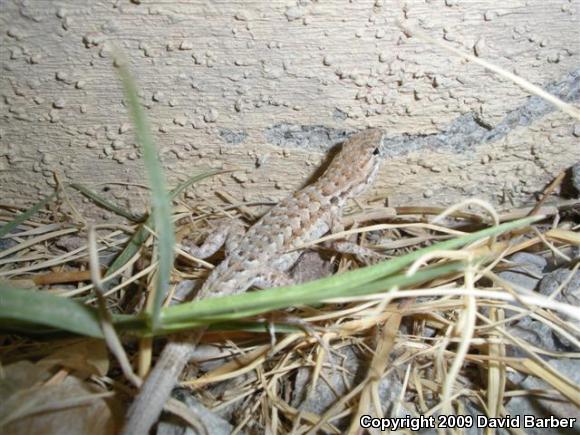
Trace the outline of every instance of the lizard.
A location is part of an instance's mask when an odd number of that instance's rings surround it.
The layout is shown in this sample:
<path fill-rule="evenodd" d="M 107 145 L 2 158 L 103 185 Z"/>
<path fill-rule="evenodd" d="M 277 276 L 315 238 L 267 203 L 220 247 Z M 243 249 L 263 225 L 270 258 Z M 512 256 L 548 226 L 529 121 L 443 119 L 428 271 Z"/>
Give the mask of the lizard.
<path fill-rule="evenodd" d="M 226 244 L 225 258 L 209 275 L 193 300 L 242 293 L 253 287 L 260 288 L 278 287 L 291 284 L 291 280 L 286 273 L 296 262 L 301 254 L 300 246 L 317 239 L 329 232 L 340 227 L 341 212 L 347 200 L 360 194 L 373 182 L 379 169 L 381 149 L 382 132 L 377 129 L 368 129 L 353 135 L 344 142 L 341 149 L 321 176 L 313 183 L 296 192 L 273 207 L 233 243 Z M 122 435 L 146 434 L 159 417 L 161 412 L 190 356 L 193 352 L 205 329 L 201 328 L 189 336 L 171 340 L 165 347 L 153 369 L 144 382 L 126 417 Z"/>

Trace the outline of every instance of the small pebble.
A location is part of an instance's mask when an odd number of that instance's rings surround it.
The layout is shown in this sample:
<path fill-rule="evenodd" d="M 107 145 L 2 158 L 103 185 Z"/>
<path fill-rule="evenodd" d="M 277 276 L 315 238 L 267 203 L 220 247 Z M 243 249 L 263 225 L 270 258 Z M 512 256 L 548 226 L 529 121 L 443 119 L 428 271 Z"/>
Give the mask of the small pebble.
<path fill-rule="evenodd" d="M 303 8 L 296 6 L 291 6 L 286 9 L 285 15 L 288 21 L 293 21 L 297 20 L 301 18 L 305 15 L 305 11 Z"/>
<path fill-rule="evenodd" d="M 184 51 L 187 50 L 193 50 L 194 47 L 192 42 L 187 40 L 183 41 L 182 41 L 179 47 L 179 49 Z"/>
<path fill-rule="evenodd" d="M 204 115 L 204 119 L 207 123 L 211 123 L 215 122 L 218 118 L 219 116 L 219 112 L 214 108 L 210 108 L 206 114 Z"/>
<path fill-rule="evenodd" d="M 127 122 L 123 123 L 119 126 L 119 134 L 123 134 L 127 132 L 131 129 L 131 124 Z"/>
<path fill-rule="evenodd" d="M 67 73 L 62 71 L 59 71 L 55 74 L 56 80 L 64 82 L 68 82 L 69 81 L 69 77 Z"/>
<path fill-rule="evenodd" d="M 64 98 L 57 98 L 53 103 L 53 107 L 57 109 L 61 109 L 65 107 L 66 105 Z"/>
<path fill-rule="evenodd" d="M 41 59 L 42 59 L 42 55 L 40 54 L 33 54 L 30 58 L 30 63 L 32 64 L 36 64 L 40 63 Z"/>
<path fill-rule="evenodd" d="M 181 126 L 185 126 L 187 123 L 187 118 L 184 116 L 178 116 L 173 119 L 174 124 Z"/>
<path fill-rule="evenodd" d="M 119 139 L 115 139 L 112 143 L 112 147 L 114 150 L 118 150 L 122 149 L 126 147 L 126 145 L 123 141 Z"/>
<path fill-rule="evenodd" d="M 507 259 L 515 265 L 508 270 L 503 271 L 498 274 L 500 277 L 509 283 L 526 289 L 531 291 L 535 288 L 541 276 L 544 269 L 546 268 L 547 262 L 544 257 L 524 252 L 518 252 Z"/>
<path fill-rule="evenodd" d="M 580 198 L 580 161 L 567 169 L 565 177 L 562 183 L 561 191 L 563 196 L 569 198 Z"/>
<path fill-rule="evenodd" d="M 239 21 L 248 21 L 250 17 L 249 16 L 248 12 L 244 10 L 241 11 L 235 14 L 234 18 Z"/>

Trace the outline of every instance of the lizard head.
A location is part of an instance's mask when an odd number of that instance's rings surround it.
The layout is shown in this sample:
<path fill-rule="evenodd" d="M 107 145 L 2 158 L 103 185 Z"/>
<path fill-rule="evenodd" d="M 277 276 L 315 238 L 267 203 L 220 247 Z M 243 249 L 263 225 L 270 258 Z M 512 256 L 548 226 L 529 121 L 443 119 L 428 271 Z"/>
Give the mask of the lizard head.
<path fill-rule="evenodd" d="M 369 129 L 353 135 L 343 143 L 342 148 L 332 161 L 317 183 L 324 195 L 336 197 L 340 200 L 345 200 L 361 193 L 373 182 L 378 170 L 381 159 L 381 144 L 383 133 L 377 129 Z"/>

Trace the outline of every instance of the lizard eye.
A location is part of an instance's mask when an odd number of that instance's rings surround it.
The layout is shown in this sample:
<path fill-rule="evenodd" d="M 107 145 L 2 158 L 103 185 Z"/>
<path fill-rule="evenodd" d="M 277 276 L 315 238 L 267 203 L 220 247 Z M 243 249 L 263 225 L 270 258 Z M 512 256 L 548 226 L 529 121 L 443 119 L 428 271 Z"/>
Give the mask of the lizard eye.
<path fill-rule="evenodd" d="M 380 154 L 380 150 L 379 148 L 375 148 L 372 154 L 376 156 Z"/>

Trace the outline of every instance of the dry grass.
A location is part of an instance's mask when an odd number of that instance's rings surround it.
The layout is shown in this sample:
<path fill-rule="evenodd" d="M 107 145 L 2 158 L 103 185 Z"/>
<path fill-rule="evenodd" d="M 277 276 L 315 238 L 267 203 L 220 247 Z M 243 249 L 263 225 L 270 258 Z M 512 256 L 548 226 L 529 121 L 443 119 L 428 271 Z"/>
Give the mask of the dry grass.
<path fill-rule="evenodd" d="M 505 256 L 526 250 L 570 262 L 567 249 L 577 243 L 577 228 L 552 216 L 536 227 L 472 245 L 462 250 L 435 252 L 425 256 L 407 270 L 408 275 L 422 265 L 458 259 L 466 265 L 463 272 L 439 278 L 418 288 L 407 288 L 388 293 L 337 298 L 319 306 L 301 306 L 287 312 L 273 312 L 268 318 L 271 323 L 271 334 L 219 328 L 206 335 L 204 343 L 219 343 L 219 351 L 206 346 L 211 352 L 211 362 L 198 360 L 205 373 L 188 376 L 182 383 L 198 392 L 198 398 L 212 410 L 236 408 L 234 421 L 238 430 L 266 429 L 274 433 L 315 433 L 318 429 L 331 433 L 343 433 L 346 417 L 348 433 L 357 433 L 360 415 L 385 416 L 386 404 L 392 413 L 403 409 L 412 415 L 461 414 L 469 402 L 490 417 L 506 415 L 505 405 L 511 397 L 538 392 L 520 391 L 506 381 L 509 372 L 537 376 L 551 387 L 541 395 L 580 406 L 577 385 L 546 363 L 543 358 L 579 358 L 579 353 L 557 353 L 549 349 L 540 349 L 509 333 L 509 324 L 528 315 L 580 348 L 577 308 L 555 300 L 560 288 L 550 298 L 512 286 L 496 274 L 510 265 Z M 43 212 L 40 217 L 21 224 L 22 231 L 7 238 L 16 244 L 0 253 L 0 277 L 22 287 L 42 286 L 43 291 L 67 297 L 80 297 L 90 304 L 96 303 L 89 271 L 89 257 L 108 251 L 117 253 L 126 242 L 133 228 L 129 225 L 96 226 L 88 232 L 75 224 L 59 222 L 59 216 Z M 465 209 L 474 202 L 450 209 L 436 219 L 427 218 L 437 207 L 413 208 L 414 214 L 398 214 L 396 210 L 364 209 L 346 217 L 360 227 L 325 239 L 358 235 L 358 242 L 386 257 L 396 256 L 462 233 L 469 227 L 506 220 L 483 203 L 486 214 L 479 215 L 476 208 Z M 156 262 L 151 263 L 152 231 L 140 251 L 122 268 L 106 280 L 122 277 L 121 281 L 104 290 L 101 278 L 93 276 L 104 298 L 100 308 L 119 313 L 137 313 L 146 304 L 147 292 L 155 278 Z M 7 362 L 46 356 L 69 342 L 51 338 L 51 344 L 6 334 L 1 347 L 2 359 Z M 177 237 L 199 240 L 212 228 L 211 209 L 190 210 L 181 205 L 174 210 Z M 127 379 L 138 386 L 120 343 L 115 353 L 123 369 L 94 375 L 91 381 L 103 385 L 103 391 L 127 397 Z M 198 261 L 178 249 L 170 294 L 174 293 L 176 284 L 184 279 L 203 280 L 212 264 Z M 301 410 L 291 396 L 301 389 L 301 396 L 314 399 L 323 384 L 337 389 L 335 402 L 321 413 Z M 323 249 L 324 257 L 333 262 L 338 273 L 362 265 L 354 258 Z M 381 381 L 394 376 L 401 387 L 396 399 L 388 405 L 381 397 Z M 345 349 L 355 350 L 359 372 L 354 374 L 344 353 Z M 124 347 L 131 358 L 137 356 L 133 340 L 124 340 Z M 193 422 L 191 411 L 169 408 Z M 308 371 L 307 387 L 296 381 Z M 9 221 L 13 214 L 5 211 L 0 219 Z M 226 391 L 211 388 L 221 382 Z M 523 357 L 513 357 L 515 347 Z M 87 234 L 93 234 L 91 244 L 87 243 Z M 140 362 L 147 368 L 148 356 Z M 487 262 L 477 261 L 485 254 Z M 93 259 L 93 272 L 99 271 Z M 557 211 L 557 204 L 547 209 Z"/>

